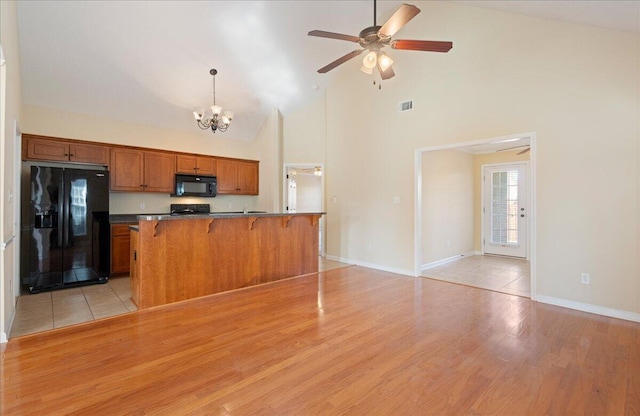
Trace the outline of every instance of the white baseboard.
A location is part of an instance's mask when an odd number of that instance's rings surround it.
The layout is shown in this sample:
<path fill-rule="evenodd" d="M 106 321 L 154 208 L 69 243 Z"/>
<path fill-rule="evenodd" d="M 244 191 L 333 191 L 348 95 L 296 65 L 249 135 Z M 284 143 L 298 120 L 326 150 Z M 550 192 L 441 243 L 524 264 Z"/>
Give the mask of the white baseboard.
<path fill-rule="evenodd" d="M 564 299 L 541 295 L 537 295 L 535 300 L 539 302 L 576 310 L 616 318 L 636 322 L 640 322 L 640 313 L 636 313 L 628 311 L 615 309 L 596 305 L 578 302 Z"/>
<path fill-rule="evenodd" d="M 359 261 L 354 260 L 346 258 L 329 255 L 326 256 L 327 259 L 344 263 L 356 265 L 369 268 L 408 276 L 415 277 L 413 271 L 409 270 L 402 269 L 396 268 L 392 268 L 371 263 Z"/>
<path fill-rule="evenodd" d="M 0 344 L 9 342 L 8 341 L 8 338 L 6 333 L 4 332 L 0 332 Z"/>
<path fill-rule="evenodd" d="M 466 252 L 468 253 L 464 253 L 447 258 L 421 265 L 421 271 L 422 271 L 444 264 L 460 259 L 460 258 L 474 255 L 477 252 Z"/>

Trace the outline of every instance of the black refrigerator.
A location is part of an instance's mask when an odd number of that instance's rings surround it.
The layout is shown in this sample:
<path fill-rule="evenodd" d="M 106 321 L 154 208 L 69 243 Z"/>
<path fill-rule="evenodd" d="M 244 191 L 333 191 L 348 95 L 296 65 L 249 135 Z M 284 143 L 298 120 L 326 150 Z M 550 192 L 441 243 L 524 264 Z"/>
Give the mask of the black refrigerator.
<path fill-rule="evenodd" d="M 108 171 L 91 170 L 38 166 L 31 166 L 30 193 L 23 198 L 22 241 L 22 281 L 31 293 L 97 283 L 105 283 L 109 277 L 110 251 L 109 206 L 109 184 Z"/>

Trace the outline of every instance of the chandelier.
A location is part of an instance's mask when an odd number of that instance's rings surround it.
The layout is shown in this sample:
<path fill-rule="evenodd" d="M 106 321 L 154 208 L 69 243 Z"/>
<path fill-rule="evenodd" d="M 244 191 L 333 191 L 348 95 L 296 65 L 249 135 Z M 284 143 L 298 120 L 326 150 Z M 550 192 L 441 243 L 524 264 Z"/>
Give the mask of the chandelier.
<path fill-rule="evenodd" d="M 211 110 L 211 114 L 205 114 L 204 110 L 200 109 L 193 112 L 194 117 L 199 127 L 204 130 L 211 128 L 214 134 L 216 131 L 225 132 L 229 126 L 233 117 L 233 112 L 229 111 L 225 111 L 223 115 L 221 115 L 222 111 L 222 107 L 216 105 L 215 82 L 215 76 L 217 73 L 217 69 L 212 69 L 209 71 L 213 78 L 213 104 L 210 108 Z"/>

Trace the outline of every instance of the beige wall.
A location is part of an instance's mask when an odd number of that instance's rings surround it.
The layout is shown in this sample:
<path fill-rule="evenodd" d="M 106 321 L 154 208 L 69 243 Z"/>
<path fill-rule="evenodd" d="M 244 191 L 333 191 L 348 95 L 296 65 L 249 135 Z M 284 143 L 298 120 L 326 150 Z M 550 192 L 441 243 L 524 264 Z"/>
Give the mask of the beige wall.
<path fill-rule="evenodd" d="M 475 155 L 473 162 L 473 171 L 474 177 L 473 194 L 474 220 L 473 243 L 474 251 L 481 252 L 482 248 L 481 244 L 482 236 L 481 232 L 482 212 L 481 206 L 482 198 L 481 194 L 482 188 L 482 166 L 488 164 L 511 163 L 509 162 L 529 161 L 530 158 L 529 153 L 518 155 L 521 149 L 518 150 L 483 154 Z"/>
<path fill-rule="evenodd" d="M 422 253 L 421 264 L 427 264 L 468 253 L 473 251 L 474 209 L 474 157 L 470 154 L 454 149 L 426 152 L 422 153 Z"/>
<path fill-rule="evenodd" d="M 18 234 L 17 221 L 18 214 L 14 207 L 14 202 L 18 195 L 18 191 L 14 185 L 16 176 L 16 163 L 15 159 L 16 145 L 15 141 L 16 125 L 20 128 L 22 99 L 21 92 L 19 45 L 17 35 L 17 28 L 16 5 L 15 1 L 2 0 L 0 4 L 0 43 L 6 63 L 2 69 L 6 76 L 1 87 L 5 98 L 4 108 L 0 108 L 2 115 L 0 138 L 0 153 L 2 164 L 0 176 L 0 186 L 2 190 L 0 198 L 0 233 L 2 237 L 0 244 L 8 243 L 13 235 Z M 0 300 L 2 304 L 0 308 L 0 342 L 6 341 L 10 323 L 13 318 L 15 310 L 15 296 L 18 290 L 18 263 L 16 262 L 17 240 L 13 240 L 0 253 Z"/>
<path fill-rule="evenodd" d="M 265 123 L 254 140 L 248 141 L 228 139 L 222 134 L 197 129 L 194 123 L 194 132 L 166 129 L 150 126 L 130 123 L 54 109 L 25 105 L 23 112 L 23 132 L 27 133 L 108 143 L 138 146 L 150 148 L 260 160 L 260 196 L 242 196 L 220 195 L 214 198 L 172 198 L 168 195 L 149 193 L 110 193 L 110 213 L 115 214 L 148 213 L 163 213 L 169 211 L 169 205 L 173 203 L 208 203 L 214 211 L 241 210 L 246 206 L 249 210 L 262 210 L 273 211 L 277 200 L 279 183 L 271 178 L 278 174 L 274 171 L 281 163 L 277 162 L 279 141 L 277 136 L 279 113 L 275 110 Z"/>
<path fill-rule="evenodd" d="M 409 38 L 452 39 L 454 47 L 447 55 L 392 50 L 396 77 L 383 83 L 381 91 L 371 85 L 371 79 L 360 72 L 358 58 L 340 67 L 326 97 L 326 114 L 304 109 L 284 121 L 298 123 L 286 130 L 304 132 L 304 126 L 317 125 L 326 119 L 326 189 L 327 205 L 327 254 L 400 272 L 414 273 L 414 149 L 535 131 L 537 139 L 536 197 L 537 201 L 536 256 L 537 299 L 560 300 L 633 313 L 640 320 L 639 219 L 639 180 L 638 65 L 640 52 L 638 35 L 541 19 L 442 2 L 416 2 L 422 11 L 402 33 Z M 401 114 L 396 111 L 399 101 L 414 98 L 415 109 Z M 580 285 L 580 272 L 590 272 L 592 285 Z M 392 203 L 394 195 L 400 197 L 401 204 Z"/>

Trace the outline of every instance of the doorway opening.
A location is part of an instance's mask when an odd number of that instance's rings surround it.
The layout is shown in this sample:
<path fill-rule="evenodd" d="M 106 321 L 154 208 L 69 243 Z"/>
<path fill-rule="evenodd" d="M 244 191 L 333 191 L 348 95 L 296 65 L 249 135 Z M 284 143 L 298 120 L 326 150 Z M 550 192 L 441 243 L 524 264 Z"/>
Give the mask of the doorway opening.
<path fill-rule="evenodd" d="M 482 254 L 491 254 L 524 258 L 528 258 L 528 246 L 527 242 L 528 226 L 528 206 L 527 183 L 528 162 L 515 162 L 517 163 L 494 164 L 482 165 L 482 206 Z"/>
<path fill-rule="evenodd" d="M 284 202 L 285 212 L 297 213 L 306 212 L 324 212 L 324 168 L 323 164 L 316 164 L 285 164 L 284 169 Z M 326 252 L 325 247 L 325 223 L 324 216 L 320 218 L 319 227 L 319 255 L 324 257 Z"/>
<path fill-rule="evenodd" d="M 529 297 L 535 300 L 535 138 L 535 132 L 524 133 L 460 143 L 415 149 L 415 212 L 414 269 L 415 276 L 424 276 Z M 488 181 L 495 179 L 495 189 L 488 185 L 492 182 L 483 183 L 483 176 Z"/>

